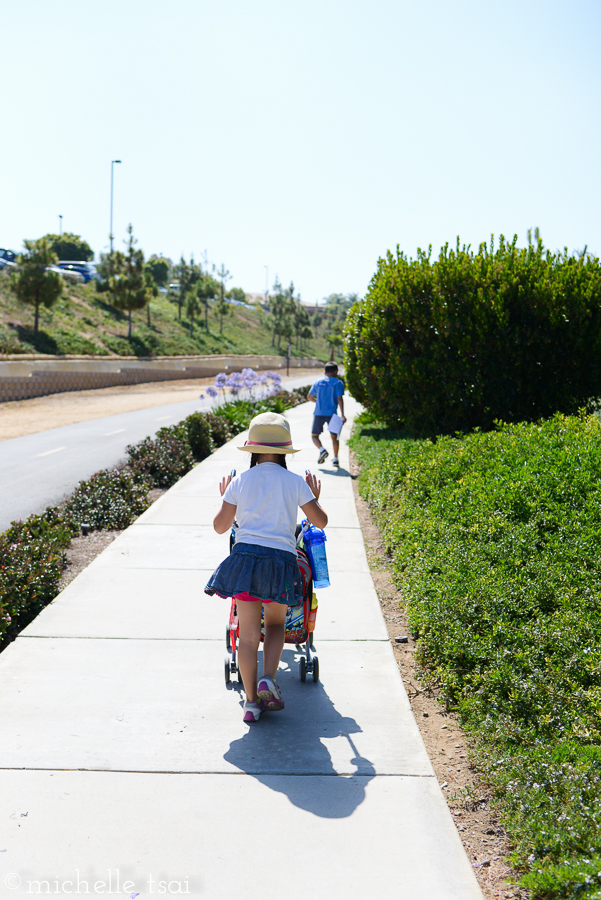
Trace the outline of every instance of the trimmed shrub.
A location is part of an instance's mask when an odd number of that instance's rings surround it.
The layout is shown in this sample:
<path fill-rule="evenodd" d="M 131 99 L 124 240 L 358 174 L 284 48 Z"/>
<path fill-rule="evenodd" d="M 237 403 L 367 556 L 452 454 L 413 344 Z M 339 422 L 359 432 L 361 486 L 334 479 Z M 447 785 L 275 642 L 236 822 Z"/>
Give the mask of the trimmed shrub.
<path fill-rule="evenodd" d="M 167 488 L 171 486 L 191 469 L 195 463 L 188 441 L 187 430 L 183 422 L 178 425 L 162 428 L 157 433 L 156 440 L 149 437 L 134 445 L 130 445 L 125 449 L 129 460 L 128 467 L 134 474 L 137 479 L 149 478 L 152 486 Z"/>
<path fill-rule="evenodd" d="M 149 478 L 140 477 L 140 473 L 135 473 L 124 468 L 113 470 L 101 470 L 89 479 L 81 481 L 66 504 L 66 509 L 73 521 L 79 525 L 86 522 L 92 529 L 122 529 L 127 527 L 149 506 L 148 491 L 151 484 Z"/>
<path fill-rule="evenodd" d="M 203 413 L 196 412 L 190 415 L 184 420 L 186 428 L 187 437 L 192 453 L 197 460 L 202 460 L 208 456 L 213 452 L 215 445 L 213 439 L 211 426 Z"/>
<path fill-rule="evenodd" d="M 267 398 L 261 402 L 268 411 L 282 413 L 286 410 L 294 407 L 307 401 L 307 395 L 310 389 L 311 385 L 295 388 L 292 392 L 283 389 L 279 391 L 271 398 Z"/>
<path fill-rule="evenodd" d="M 494 432 L 419 441 L 404 439 L 382 425 L 368 424 L 365 414 L 351 443 L 361 462 L 359 490 L 372 504 L 418 646 L 418 657 L 426 683 L 437 685 L 446 703 L 457 711 L 463 725 L 475 739 L 476 758 L 491 785 L 513 846 L 513 858 L 534 898 L 598 898 L 601 887 L 601 574 L 601 425 L 597 415 L 581 418 L 558 415 L 543 423 L 504 425 Z"/>
<path fill-rule="evenodd" d="M 381 259 L 365 299 L 352 306 L 347 319 L 345 361 L 347 382 L 352 395 L 386 423 L 409 427 L 416 436 L 492 427 L 495 420 L 532 421 L 559 411 L 570 414 L 585 406 L 590 409 L 601 393 L 601 268 L 598 260 L 544 252 L 542 242 L 523 250 L 501 238 L 497 250 L 482 243 L 476 255 L 466 247 L 450 250 L 446 244 L 435 263 L 421 250 L 413 261 L 398 251 Z"/>
<path fill-rule="evenodd" d="M 44 514 L 30 516 L 25 522 L 14 522 L 11 527 L 0 535 L 0 640 L 3 635 L 16 633 L 33 619 L 55 596 L 65 563 L 64 549 L 69 546 L 74 526 L 69 516 L 55 508 L 48 508 Z"/>
<path fill-rule="evenodd" d="M 231 440 L 234 435 L 229 422 L 225 417 L 211 412 L 203 413 L 211 430 L 211 434 L 215 447 L 221 446 Z"/>

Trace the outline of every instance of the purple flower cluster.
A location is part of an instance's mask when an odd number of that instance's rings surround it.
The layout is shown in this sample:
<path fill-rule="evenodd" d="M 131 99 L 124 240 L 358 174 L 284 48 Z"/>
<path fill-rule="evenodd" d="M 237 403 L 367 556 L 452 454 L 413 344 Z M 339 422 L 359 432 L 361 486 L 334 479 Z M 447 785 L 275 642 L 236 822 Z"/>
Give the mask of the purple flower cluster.
<path fill-rule="evenodd" d="M 253 397 L 255 387 L 262 386 L 261 397 L 272 397 L 281 390 L 282 377 L 278 372 L 268 371 L 259 374 L 251 368 L 245 368 L 240 372 L 232 372 L 229 376 L 225 373 L 218 374 L 215 379 L 215 387 L 207 387 L 207 395 L 212 398 L 217 397 L 220 390 L 225 395 L 226 388 L 230 388 L 230 395 L 236 397 L 246 391 Z"/>

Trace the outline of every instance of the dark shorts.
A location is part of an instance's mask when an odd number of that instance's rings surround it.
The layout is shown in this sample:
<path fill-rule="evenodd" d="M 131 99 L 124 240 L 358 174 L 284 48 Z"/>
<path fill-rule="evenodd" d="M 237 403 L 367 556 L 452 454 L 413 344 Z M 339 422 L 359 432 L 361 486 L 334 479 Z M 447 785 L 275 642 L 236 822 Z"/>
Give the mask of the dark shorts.
<path fill-rule="evenodd" d="M 312 434 L 317 435 L 321 434 L 325 424 L 330 422 L 333 414 L 327 416 L 317 415 L 316 414 L 313 418 Z"/>

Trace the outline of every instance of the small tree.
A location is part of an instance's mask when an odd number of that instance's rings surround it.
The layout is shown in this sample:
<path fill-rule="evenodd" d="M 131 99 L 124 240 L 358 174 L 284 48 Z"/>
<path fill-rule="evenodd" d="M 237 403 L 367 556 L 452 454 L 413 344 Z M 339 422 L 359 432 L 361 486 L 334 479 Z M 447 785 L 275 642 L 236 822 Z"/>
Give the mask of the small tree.
<path fill-rule="evenodd" d="M 146 264 L 146 268 L 150 273 L 153 280 L 158 287 L 165 287 L 169 279 L 170 267 L 170 262 L 166 259 L 161 257 L 151 256 Z"/>
<path fill-rule="evenodd" d="M 220 325 L 219 330 L 219 334 L 222 334 L 223 324 L 223 319 L 231 313 L 231 308 L 226 299 L 221 295 L 217 301 L 216 307 L 216 311 L 219 317 Z"/>
<path fill-rule="evenodd" d="M 280 324 L 286 312 L 286 297 L 278 278 L 276 278 L 272 291 L 269 297 L 269 308 L 271 317 L 272 331 L 272 348 L 275 344 L 275 338 L 280 332 Z"/>
<path fill-rule="evenodd" d="M 213 299 L 217 296 L 219 289 L 218 283 L 210 275 L 206 274 L 196 283 L 196 293 L 205 311 L 205 329 L 208 334 L 209 332 L 208 312 L 209 306 L 209 300 Z"/>
<path fill-rule="evenodd" d="M 61 235 L 53 234 L 46 235 L 50 243 L 52 250 L 56 253 L 59 260 L 78 261 L 88 261 L 94 258 L 94 253 L 89 244 L 78 235 L 71 233 L 65 233 Z"/>
<path fill-rule="evenodd" d="M 159 292 L 157 284 L 150 271 L 147 265 L 144 270 L 144 277 L 148 291 L 149 297 L 146 307 L 147 311 L 147 324 L 149 328 L 151 326 L 150 307 L 150 298 L 156 298 Z"/>
<path fill-rule="evenodd" d="M 189 318 L 189 336 L 193 338 L 193 323 L 194 317 L 200 315 L 203 305 L 202 300 L 197 291 L 198 290 L 190 290 L 186 296 L 186 312 Z"/>
<path fill-rule="evenodd" d="M 217 305 L 217 309 L 220 319 L 220 328 L 219 333 L 222 334 L 223 322 L 223 318 L 231 312 L 231 310 L 225 299 L 225 287 L 226 283 L 231 277 L 229 272 L 222 263 L 220 270 L 216 273 L 220 281 L 220 298 Z"/>
<path fill-rule="evenodd" d="M 179 263 L 174 267 L 174 271 L 179 283 L 179 290 L 174 294 L 173 298 L 178 306 L 178 320 L 181 320 L 181 310 L 187 303 L 187 296 L 190 291 L 194 289 L 196 284 L 202 277 L 202 271 L 199 265 L 195 264 L 193 256 L 190 260 L 188 264 L 182 255 Z"/>
<path fill-rule="evenodd" d="M 306 326 L 302 329 L 300 334 L 301 342 L 301 351 L 303 348 L 303 341 L 311 340 L 313 336 L 313 333 L 310 327 Z"/>
<path fill-rule="evenodd" d="M 325 339 L 328 344 L 330 344 L 331 350 L 330 361 L 334 361 L 335 349 L 343 344 L 343 339 L 339 332 L 332 331 L 327 335 Z"/>
<path fill-rule="evenodd" d="M 34 306 L 34 334 L 38 334 L 40 305 L 50 308 L 62 294 L 65 285 L 62 277 L 58 271 L 48 271 L 48 267 L 56 265 L 58 259 L 47 236 L 34 241 L 28 240 L 24 242 L 26 252 L 18 256 L 18 269 L 11 277 L 10 284 L 11 288 L 20 302 Z"/>
<path fill-rule="evenodd" d="M 312 334 L 310 327 L 310 317 L 305 307 L 299 301 L 294 304 L 294 329 L 297 339 L 297 350 L 300 349 L 303 336 L 308 330 L 310 338 Z"/>
<path fill-rule="evenodd" d="M 132 311 L 143 308 L 150 300 L 152 293 L 145 276 L 143 251 L 135 249 L 136 240 L 133 236 L 133 228 L 131 223 L 128 228 L 127 254 L 113 254 L 113 273 L 109 278 L 109 288 L 112 298 L 113 305 L 117 308 L 128 312 L 128 339 L 131 339 L 132 329 Z"/>
<path fill-rule="evenodd" d="M 241 302 L 246 302 L 246 295 L 243 289 L 234 287 L 230 289 L 227 293 L 227 298 Z"/>

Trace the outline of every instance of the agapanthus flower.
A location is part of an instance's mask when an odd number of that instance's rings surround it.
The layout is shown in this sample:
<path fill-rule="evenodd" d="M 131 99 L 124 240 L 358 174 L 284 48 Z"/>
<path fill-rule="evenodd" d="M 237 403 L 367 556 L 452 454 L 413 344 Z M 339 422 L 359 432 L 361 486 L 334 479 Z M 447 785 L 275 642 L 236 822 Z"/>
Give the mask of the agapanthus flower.
<path fill-rule="evenodd" d="M 207 389 L 207 395 L 212 398 L 214 398 L 218 396 L 218 391 L 215 387 L 211 386 L 210 385 Z"/>
<path fill-rule="evenodd" d="M 220 389 L 222 389 L 226 386 L 227 380 L 227 376 L 225 373 L 221 373 L 216 376 L 215 381 L 215 386 Z"/>

